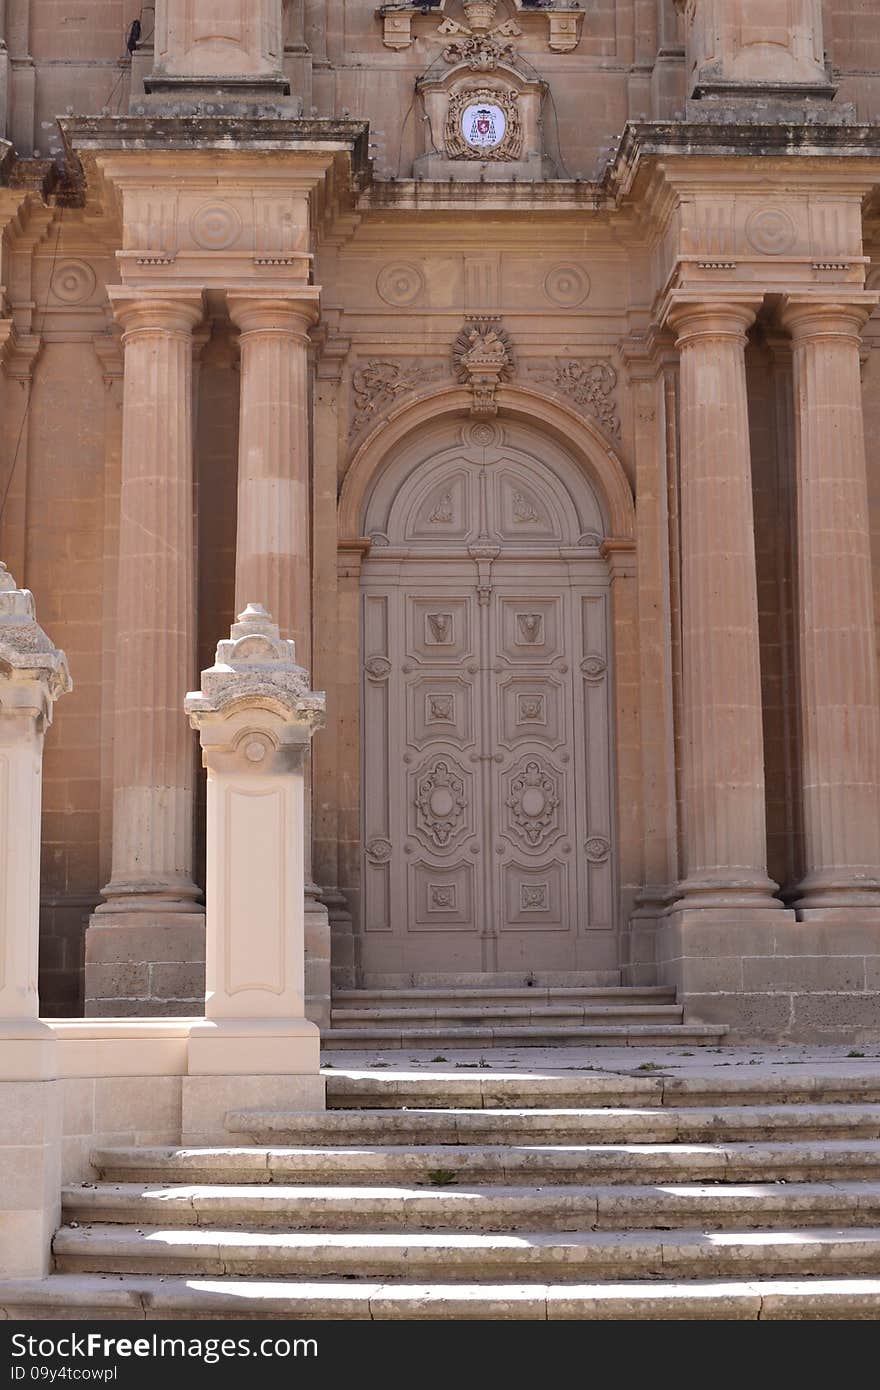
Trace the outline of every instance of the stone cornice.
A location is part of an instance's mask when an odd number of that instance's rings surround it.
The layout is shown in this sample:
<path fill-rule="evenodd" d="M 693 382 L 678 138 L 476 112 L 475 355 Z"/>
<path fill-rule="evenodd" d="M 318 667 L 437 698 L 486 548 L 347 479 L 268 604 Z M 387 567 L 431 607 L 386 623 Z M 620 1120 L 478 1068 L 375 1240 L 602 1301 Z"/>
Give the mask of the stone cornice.
<path fill-rule="evenodd" d="M 65 117 L 58 120 L 69 162 L 74 169 L 81 167 L 81 154 L 101 152 L 198 153 L 213 151 L 238 156 L 250 153 L 292 154 L 324 160 L 329 156 L 346 155 L 350 157 L 352 184 L 357 187 L 366 178 L 368 167 L 368 122 L 349 119 L 301 119 L 219 116 L 186 117 L 136 115 L 121 117 Z"/>

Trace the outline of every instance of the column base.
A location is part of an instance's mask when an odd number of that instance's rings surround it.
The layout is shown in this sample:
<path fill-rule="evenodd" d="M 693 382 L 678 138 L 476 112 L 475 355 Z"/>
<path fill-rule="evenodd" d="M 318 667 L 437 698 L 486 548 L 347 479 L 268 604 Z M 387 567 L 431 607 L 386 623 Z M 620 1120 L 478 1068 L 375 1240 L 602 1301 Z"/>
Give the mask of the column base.
<path fill-rule="evenodd" d="M 780 909 L 782 905 L 777 896 L 778 885 L 765 876 L 736 878 L 727 873 L 723 877 L 706 874 L 689 876 L 677 886 L 674 905 L 681 908 L 736 909 L 743 908 L 749 910 L 768 908 Z"/>
<path fill-rule="evenodd" d="M 777 907 L 750 911 L 672 909 L 657 932 L 658 982 L 675 986 L 688 1022 L 723 1023 L 730 1028 L 730 1043 L 776 1042 L 847 1043 L 880 1041 L 880 912 L 798 922 L 793 911 Z"/>
<path fill-rule="evenodd" d="M 91 916 L 85 939 L 85 1013 L 87 1017 L 113 1017 L 198 1016 L 204 1012 L 205 986 L 205 909 L 189 910 L 182 912 L 158 910 L 155 903 L 151 915 L 141 910 L 110 910 L 111 904 L 105 904 Z"/>
<path fill-rule="evenodd" d="M 806 875 L 792 894 L 792 904 L 800 915 L 804 910 L 823 909 L 851 909 L 858 911 L 874 908 L 880 909 L 880 878 L 866 870 L 863 874 L 854 873 L 814 872 Z"/>

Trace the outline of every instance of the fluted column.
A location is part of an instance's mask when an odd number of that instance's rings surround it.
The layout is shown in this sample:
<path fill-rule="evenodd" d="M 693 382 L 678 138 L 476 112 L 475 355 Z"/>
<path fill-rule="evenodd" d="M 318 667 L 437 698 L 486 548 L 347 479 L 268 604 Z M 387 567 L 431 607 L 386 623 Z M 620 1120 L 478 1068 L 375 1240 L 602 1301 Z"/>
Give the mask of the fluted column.
<path fill-rule="evenodd" d="M 303 286 L 288 294 L 259 291 L 229 294 L 229 314 L 240 330 L 241 376 L 235 591 L 235 611 L 243 611 L 250 602 L 260 603 L 274 614 L 283 638 L 294 639 L 302 662 L 311 667 L 311 539 L 309 433 L 309 329 L 318 319 L 319 289 Z M 318 902 L 319 889 L 312 877 L 311 814 L 311 765 L 307 758 L 304 821 L 305 844 L 306 982 L 309 1017 L 322 1026 L 329 1024 L 329 921 L 326 907 Z"/>
<path fill-rule="evenodd" d="M 682 689 L 683 749 L 683 878 L 680 891 L 684 906 L 777 905 L 766 869 L 766 839 L 758 613 L 745 364 L 746 334 L 755 317 L 755 302 L 676 303 L 670 315 L 680 353 Z"/>
<path fill-rule="evenodd" d="M 862 294 L 848 302 L 822 303 L 792 296 L 785 305 L 784 321 L 792 336 L 794 362 L 799 603 L 798 621 L 805 867 L 796 905 L 799 909 L 880 906 L 880 731 L 864 432 L 860 371 L 861 332 L 877 297 Z"/>
<path fill-rule="evenodd" d="M 308 330 L 316 320 L 318 292 L 305 287 L 288 296 L 254 292 L 229 295 L 229 312 L 240 331 L 241 361 L 241 392 L 235 592 L 235 611 L 241 611 L 251 602 L 259 602 L 274 614 L 283 637 L 295 639 L 302 661 L 310 665 L 309 454 Z"/>
<path fill-rule="evenodd" d="M 192 876 L 194 750 L 192 736 L 180 714 L 181 692 L 191 686 L 195 663 L 192 422 L 191 390 L 192 332 L 204 312 L 198 291 L 110 289 L 114 311 L 123 328 L 124 383 L 114 727 L 112 875 L 98 913 L 200 913 L 199 893 Z"/>

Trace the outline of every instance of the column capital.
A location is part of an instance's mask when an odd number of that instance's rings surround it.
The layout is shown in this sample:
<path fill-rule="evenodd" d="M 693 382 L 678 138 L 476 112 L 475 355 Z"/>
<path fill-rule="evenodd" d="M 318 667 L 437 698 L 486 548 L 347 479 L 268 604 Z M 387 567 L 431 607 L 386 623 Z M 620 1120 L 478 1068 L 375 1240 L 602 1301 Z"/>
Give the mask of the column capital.
<path fill-rule="evenodd" d="M 237 291 L 226 294 L 230 316 L 243 334 L 259 332 L 280 332 L 296 334 L 304 337 L 317 322 L 319 317 L 320 289 L 315 286 L 304 286 L 288 291 L 256 290 L 252 291 Z"/>
<path fill-rule="evenodd" d="M 110 286 L 108 292 L 114 316 L 121 325 L 126 337 L 134 332 L 145 331 L 179 332 L 189 335 L 204 316 L 204 292 L 197 288 L 173 288 L 167 287 L 146 290 L 122 286 Z"/>
<path fill-rule="evenodd" d="M 831 337 L 851 339 L 860 345 L 862 331 L 869 317 L 880 301 L 880 294 L 869 291 L 838 295 L 831 299 L 820 299 L 810 294 L 792 294 L 784 299 L 780 315 L 782 324 L 790 333 L 794 343 Z"/>
<path fill-rule="evenodd" d="M 676 345 L 679 350 L 693 339 L 732 338 L 744 341 L 748 330 L 754 323 L 762 303 L 762 296 L 750 292 L 739 294 L 734 292 L 716 297 L 692 297 L 673 292 L 665 306 L 664 325 L 676 333 Z"/>

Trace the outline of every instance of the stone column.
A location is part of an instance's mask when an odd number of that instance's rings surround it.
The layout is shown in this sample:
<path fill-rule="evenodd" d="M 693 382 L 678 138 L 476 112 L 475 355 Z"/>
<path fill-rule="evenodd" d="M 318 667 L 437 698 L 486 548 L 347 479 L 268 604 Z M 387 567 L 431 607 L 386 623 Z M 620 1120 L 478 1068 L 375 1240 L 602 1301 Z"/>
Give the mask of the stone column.
<path fill-rule="evenodd" d="M 241 388 L 235 594 L 236 612 L 251 602 L 261 602 L 275 615 L 281 633 L 295 640 L 304 660 L 309 660 L 311 629 L 309 550 L 309 452 L 308 331 L 318 318 L 318 290 L 305 287 L 289 294 L 239 293 L 229 296 L 229 312 L 240 330 Z"/>
<path fill-rule="evenodd" d="M 683 701 L 683 857 L 682 907 L 778 906 L 767 871 L 759 636 L 745 364 L 746 336 L 758 306 L 753 302 L 729 300 L 722 302 L 678 302 L 669 315 L 680 353 L 682 685 Z"/>
<path fill-rule="evenodd" d="M 32 593 L 18 589 L 4 564 L 0 564 L 0 1114 L 6 1119 L 0 1126 L 0 1274 L 40 1277 L 48 1273 L 51 1238 L 60 1220 L 60 1098 L 56 1076 L 56 1043 L 51 1028 L 40 1021 L 37 985 L 39 918 L 41 785 L 44 732 L 51 722 L 54 700 L 71 689 L 64 653 L 54 648 L 36 621 Z"/>
<path fill-rule="evenodd" d="M 311 666 L 310 474 L 309 457 L 309 329 L 318 319 L 319 289 L 303 285 L 290 292 L 237 292 L 228 296 L 230 316 L 240 329 L 241 391 L 235 594 L 236 612 L 257 601 L 273 613 L 284 636 L 295 640 L 302 659 Z M 307 953 L 309 1016 L 325 1027 L 329 1022 L 329 924 L 327 910 L 318 900 L 319 889 L 312 880 L 311 853 L 310 779 L 307 767 L 306 903 L 308 948 Z"/>
<path fill-rule="evenodd" d="M 324 720 L 325 697 L 310 690 L 308 672 L 296 665 L 294 642 L 279 638 L 279 629 L 261 605 L 249 605 L 232 627 L 230 640 L 219 643 L 215 666 L 203 672 L 201 690 L 187 696 L 186 709 L 199 732 L 207 771 L 207 908 L 205 1021 L 192 1027 L 183 1096 L 183 1142 L 223 1140 L 225 1114 L 229 1108 L 266 1105 L 291 1109 L 323 1109 L 323 1085 L 319 1076 L 319 1031 L 305 1016 L 304 816 L 304 764 L 311 737 Z"/>
<path fill-rule="evenodd" d="M 194 749 L 179 707 L 180 694 L 191 682 L 195 649 L 192 403 L 192 333 L 203 312 L 201 292 L 191 290 L 144 291 L 114 287 L 109 294 L 123 328 L 124 382 L 114 726 L 112 879 L 103 891 L 106 901 L 94 914 L 87 944 L 87 991 L 89 1012 L 149 1012 L 152 996 L 163 992 L 153 979 L 151 962 L 191 961 L 198 948 L 159 947 L 161 929 L 186 927 L 202 911 L 192 873 Z M 136 933 L 125 942 L 104 939 L 109 931 L 129 927 Z M 143 935 L 143 928 L 160 930 L 152 941 Z"/>
<path fill-rule="evenodd" d="M 791 334 L 794 360 L 798 567 L 798 620 L 805 868 L 796 903 L 797 910 L 880 907 L 880 720 L 860 364 L 861 330 L 876 302 L 876 295 L 862 294 L 825 304 L 803 295 L 788 298 L 783 319 Z"/>

